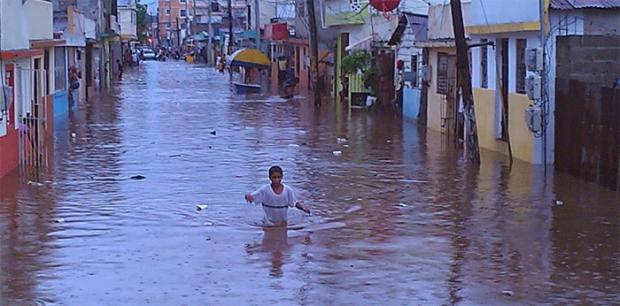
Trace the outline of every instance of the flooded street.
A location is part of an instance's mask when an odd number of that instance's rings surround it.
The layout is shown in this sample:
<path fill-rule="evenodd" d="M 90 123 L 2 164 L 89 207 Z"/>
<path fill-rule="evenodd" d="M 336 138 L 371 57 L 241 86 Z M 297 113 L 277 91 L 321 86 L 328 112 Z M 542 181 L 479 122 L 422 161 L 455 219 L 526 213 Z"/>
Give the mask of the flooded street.
<path fill-rule="evenodd" d="M 0 305 L 444 305 L 617 304 L 620 299 L 620 194 L 549 170 L 545 179 L 543 170 L 517 161 L 510 170 L 504 157 L 484 153 L 481 168 L 471 168 L 434 133 L 422 130 L 390 113 L 353 111 L 352 115 L 328 102 L 319 110 L 302 98 L 287 101 L 276 97 L 258 99 L 232 96 L 228 87 L 228 76 L 200 66 L 174 62 L 144 62 L 139 71 L 129 71 L 114 92 L 79 106 L 64 130 L 58 129 L 51 166 L 30 183 L 15 172 L 0 180 Z M 245 204 L 243 195 L 269 182 L 266 170 L 275 163 L 284 169 L 284 183 L 294 188 L 312 215 L 289 209 L 289 230 L 264 230 L 258 226 L 263 214 L 261 206 Z M 196 205 L 209 205 L 200 211 Z"/>

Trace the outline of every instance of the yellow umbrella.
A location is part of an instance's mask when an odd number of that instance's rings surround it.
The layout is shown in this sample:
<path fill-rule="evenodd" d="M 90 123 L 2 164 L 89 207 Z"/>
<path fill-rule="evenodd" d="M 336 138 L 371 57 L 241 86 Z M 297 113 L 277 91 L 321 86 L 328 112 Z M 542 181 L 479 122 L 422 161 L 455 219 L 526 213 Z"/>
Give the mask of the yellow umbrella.
<path fill-rule="evenodd" d="M 252 67 L 265 68 L 269 67 L 271 63 L 268 57 L 258 49 L 248 48 L 244 48 L 246 49 L 241 49 L 233 53 L 229 58 L 229 65 L 233 66 Z"/>

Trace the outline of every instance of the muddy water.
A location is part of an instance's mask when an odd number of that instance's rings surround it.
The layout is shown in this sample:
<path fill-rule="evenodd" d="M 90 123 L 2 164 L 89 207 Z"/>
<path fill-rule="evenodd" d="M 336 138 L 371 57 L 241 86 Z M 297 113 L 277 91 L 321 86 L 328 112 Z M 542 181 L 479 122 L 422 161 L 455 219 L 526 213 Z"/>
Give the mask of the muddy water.
<path fill-rule="evenodd" d="M 139 71 L 128 72 L 116 91 L 82 106 L 57 132 L 51 165 L 30 183 L 14 173 L 0 180 L 0 305 L 249 305 L 286 304 L 411 305 L 612 304 L 620 301 L 620 194 L 559 174 L 549 173 L 518 162 L 510 170 L 501 156 L 485 153 L 480 169 L 467 168 L 457 153 L 443 143 L 440 135 L 417 130 L 416 126 L 387 113 L 347 112 L 329 105 L 318 110 L 301 98 L 289 102 L 276 98 L 243 98 L 231 96 L 226 77 L 206 68 L 174 62 L 146 62 Z M 261 207 L 244 204 L 243 194 L 268 182 L 266 170 L 275 163 L 284 167 L 284 182 L 292 186 L 313 212 L 309 217 L 298 211 L 289 211 L 290 231 L 268 230 L 255 226 L 262 216 Z M 197 205 L 209 205 L 205 210 L 197 210 Z M 146 179 L 130 179 L 139 174 Z"/>

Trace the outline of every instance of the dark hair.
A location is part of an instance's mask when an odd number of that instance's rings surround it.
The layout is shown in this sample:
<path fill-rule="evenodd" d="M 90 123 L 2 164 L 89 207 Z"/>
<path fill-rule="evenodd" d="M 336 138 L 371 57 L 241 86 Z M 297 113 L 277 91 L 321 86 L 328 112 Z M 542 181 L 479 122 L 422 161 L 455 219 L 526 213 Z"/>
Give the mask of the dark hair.
<path fill-rule="evenodd" d="M 273 166 L 269 168 L 269 176 L 270 178 L 273 173 L 278 173 L 282 175 L 283 175 L 283 171 L 281 167 L 279 166 Z"/>

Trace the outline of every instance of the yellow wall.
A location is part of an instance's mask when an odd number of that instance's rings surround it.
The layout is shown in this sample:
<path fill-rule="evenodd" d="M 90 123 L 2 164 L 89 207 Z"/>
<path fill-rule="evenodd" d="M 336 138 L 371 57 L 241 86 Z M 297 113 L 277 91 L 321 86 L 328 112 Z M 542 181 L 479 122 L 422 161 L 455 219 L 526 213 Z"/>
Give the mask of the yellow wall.
<path fill-rule="evenodd" d="M 432 70 L 431 75 L 432 80 L 428 89 L 427 98 L 428 96 L 427 113 L 427 128 L 437 131 L 442 131 L 441 123 L 441 102 L 443 95 L 437 93 L 437 63 L 438 53 L 456 54 L 456 50 L 453 48 L 436 48 L 430 49 L 429 56 L 429 64 Z"/>
<path fill-rule="evenodd" d="M 525 108 L 529 106 L 532 102 L 525 95 L 509 93 L 509 134 L 512 147 L 513 157 L 531 163 L 533 162 L 533 150 L 534 136 L 528 129 L 524 117 Z M 477 122 L 477 127 L 480 147 L 486 149 L 499 152 L 504 154 L 508 154 L 506 142 L 496 139 L 494 122 L 495 118 L 495 91 L 486 89 L 474 88 L 475 111 Z"/>

